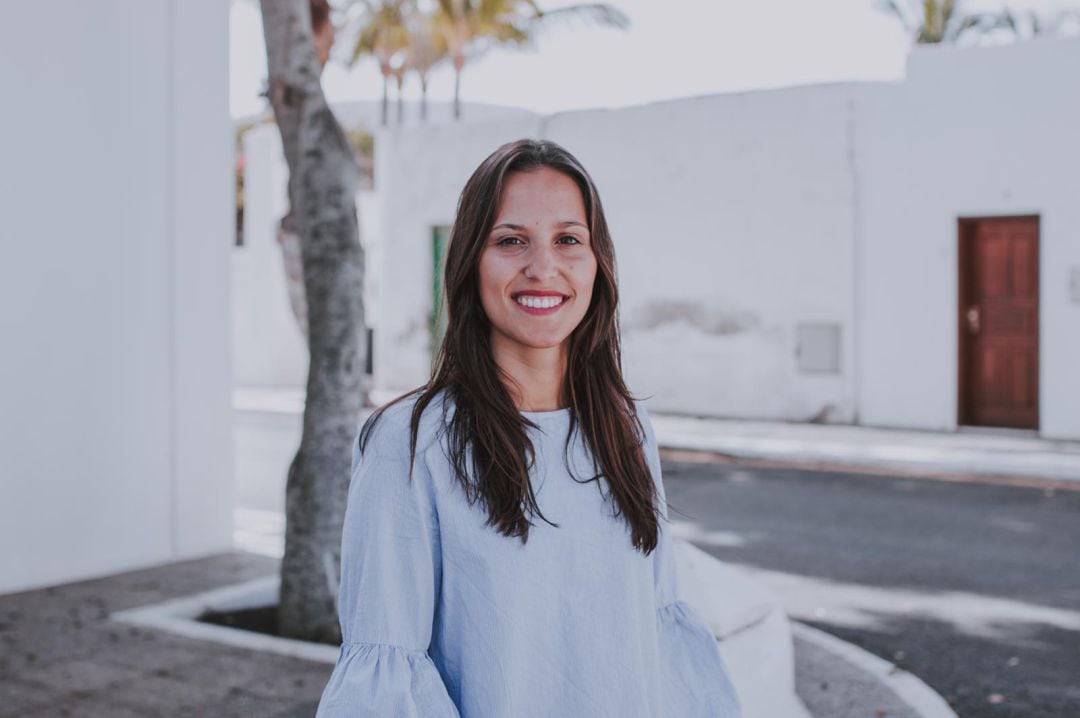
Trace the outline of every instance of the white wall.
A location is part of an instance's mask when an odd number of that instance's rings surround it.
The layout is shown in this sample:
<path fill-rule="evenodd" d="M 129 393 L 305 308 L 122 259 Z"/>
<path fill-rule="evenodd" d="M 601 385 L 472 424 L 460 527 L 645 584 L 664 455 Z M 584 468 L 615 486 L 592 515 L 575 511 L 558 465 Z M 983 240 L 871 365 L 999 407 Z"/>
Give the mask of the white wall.
<path fill-rule="evenodd" d="M 213 0 L 157 0 L 89 3 L 64 0 L 58 3 L 19 3 L 7 8 L 0 29 L 0 82 L 5 88 L 4 126 L 0 138 L 0 212 L 4 218 L 4 260 L 0 262 L 0 396 L 0 472 L 0 592 L 87 577 L 231 548 L 232 519 L 228 260 L 232 231 L 232 142 L 228 108 L 228 4 Z"/>
<path fill-rule="evenodd" d="M 245 162 L 243 246 L 235 248 L 231 255 L 233 292 L 232 321 L 234 343 L 233 374 L 235 383 L 240 386 L 304 386 L 308 363 L 308 355 L 301 331 L 295 319 L 290 305 L 282 252 L 276 238 L 278 223 L 287 210 L 287 171 L 276 124 L 259 125 L 245 133 L 243 141 Z"/>
<path fill-rule="evenodd" d="M 1080 95 L 1065 89 L 1071 76 L 1064 68 L 1080 68 L 1080 40 L 1042 40 L 1013 46 L 966 51 L 931 49 L 912 54 L 906 82 L 893 86 L 869 87 L 860 95 L 858 115 L 859 179 L 866 188 L 862 195 L 859 312 L 861 373 L 859 400 L 861 423 L 951 430 L 957 426 L 957 221 L 959 217 L 1031 214 L 1040 215 L 1040 433 L 1046 437 L 1080 438 L 1080 302 L 1069 297 L 1069 271 L 1080 271 Z"/>

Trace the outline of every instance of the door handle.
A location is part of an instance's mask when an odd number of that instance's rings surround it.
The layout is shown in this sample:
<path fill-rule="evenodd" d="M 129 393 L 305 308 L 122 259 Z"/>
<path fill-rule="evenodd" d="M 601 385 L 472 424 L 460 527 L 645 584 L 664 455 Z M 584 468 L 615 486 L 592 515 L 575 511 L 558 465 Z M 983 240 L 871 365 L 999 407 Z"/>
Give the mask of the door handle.
<path fill-rule="evenodd" d="M 978 334 L 980 330 L 980 309 L 978 305 L 972 305 L 966 310 L 965 315 L 969 334 Z"/>

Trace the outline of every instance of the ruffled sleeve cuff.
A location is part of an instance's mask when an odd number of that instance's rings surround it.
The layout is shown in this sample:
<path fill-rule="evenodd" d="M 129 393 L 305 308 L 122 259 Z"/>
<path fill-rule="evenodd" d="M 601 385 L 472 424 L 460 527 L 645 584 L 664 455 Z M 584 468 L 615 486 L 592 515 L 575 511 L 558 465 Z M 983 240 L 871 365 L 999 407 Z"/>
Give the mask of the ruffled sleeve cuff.
<path fill-rule="evenodd" d="M 450 698 L 440 674 L 426 651 L 409 649 L 393 645 L 372 643 L 344 643 L 341 648 L 337 663 L 325 688 L 317 712 L 317 718 L 388 718 L 460 718 L 458 710 Z"/>
<path fill-rule="evenodd" d="M 706 624 L 690 606 L 681 600 L 675 600 L 657 610 L 661 661 L 669 715 L 690 718 L 741 718 L 741 708 L 715 638 Z"/>

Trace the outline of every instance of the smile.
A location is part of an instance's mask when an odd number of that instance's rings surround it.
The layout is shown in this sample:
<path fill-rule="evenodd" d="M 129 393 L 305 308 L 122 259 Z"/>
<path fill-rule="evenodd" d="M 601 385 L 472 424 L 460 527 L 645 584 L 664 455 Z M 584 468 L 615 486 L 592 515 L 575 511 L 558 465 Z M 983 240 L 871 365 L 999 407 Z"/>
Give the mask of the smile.
<path fill-rule="evenodd" d="M 520 307 L 531 314 L 547 314 L 552 313 L 558 309 L 566 301 L 566 297 L 554 296 L 548 296 L 542 297 L 526 295 L 520 295 L 514 299 Z"/>

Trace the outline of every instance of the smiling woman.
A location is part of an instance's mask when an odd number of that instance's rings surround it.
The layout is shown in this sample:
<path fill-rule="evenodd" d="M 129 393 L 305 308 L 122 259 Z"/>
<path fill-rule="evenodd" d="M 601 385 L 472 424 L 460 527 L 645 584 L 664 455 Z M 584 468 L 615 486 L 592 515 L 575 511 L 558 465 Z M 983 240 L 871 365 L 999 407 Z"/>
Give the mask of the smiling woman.
<path fill-rule="evenodd" d="M 480 293 L 483 309 L 492 326 L 491 347 L 496 363 L 515 377 L 529 374 L 534 381 L 518 381 L 518 408 L 539 410 L 561 406 L 570 335 L 582 320 L 590 304 L 598 264 L 591 246 L 584 199 L 576 182 L 564 173 L 544 166 L 531 171 L 513 173 L 506 182 L 495 225 L 481 253 L 479 265 Z"/>
<path fill-rule="evenodd" d="M 445 274 L 447 328 L 430 381 L 378 410 L 367 420 L 353 448 L 353 467 L 343 537 L 339 610 L 344 643 L 319 707 L 319 716 L 423 716 L 430 718 L 513 716 L 578 716 L 738 718 L 741 710 L 715 639 L 704 622 L 678 595 L 658 448 L 645 405 L 628 391 L 621 374 L 614 249 L 597 190 L 582 165 L 559 144 L 522 139 L 499 148 L 476 169 L 462 192 L 447 252 Z"/>

